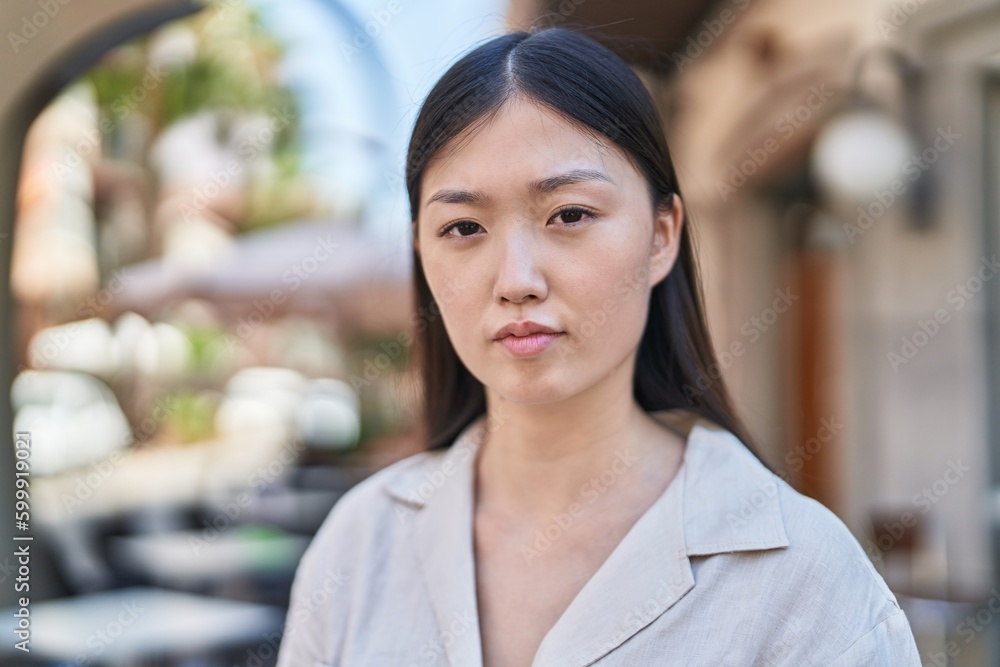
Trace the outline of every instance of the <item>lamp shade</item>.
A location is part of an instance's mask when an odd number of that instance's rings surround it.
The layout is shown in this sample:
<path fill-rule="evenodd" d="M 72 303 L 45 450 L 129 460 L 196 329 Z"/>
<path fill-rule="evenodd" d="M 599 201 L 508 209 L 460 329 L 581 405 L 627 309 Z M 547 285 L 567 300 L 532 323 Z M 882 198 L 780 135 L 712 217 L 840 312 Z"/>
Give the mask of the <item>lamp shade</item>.
<path fill-rule="evenodd" d="M 816 139 L 811 157 L 811 167 L 815 178 L 821 189 L 830 197 L 851 203 L 865 203 L 875 198 L 879 192 L 889 188 L 897 180 L 902 178 L 905 163 L 918 151 L 911 136 L 894 118 L 877 109 L 855 109 L 837 115 L 823 127 Z"/>

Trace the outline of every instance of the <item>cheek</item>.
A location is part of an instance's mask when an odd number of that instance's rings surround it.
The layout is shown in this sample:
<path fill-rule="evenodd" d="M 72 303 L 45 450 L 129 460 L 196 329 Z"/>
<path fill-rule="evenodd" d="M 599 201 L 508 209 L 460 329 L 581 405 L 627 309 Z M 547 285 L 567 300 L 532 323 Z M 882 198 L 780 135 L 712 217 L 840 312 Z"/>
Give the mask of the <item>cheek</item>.
<path fill-rule="evenodd" d="M 426 279 L 449 337 L 460 356 L 464 355 L 466 347 L 482 335 L 481 315 L 483 308 L 481 297 L 475 289 L 476 279 L 466 267 L 447 262 L 439 263 L 432 257 L 425 260 L 423 266 Z"/>
<path fill-rule="evenodd" d="M 630 345 L 637 341 L 645 325 L 649 298 L 648 281 L 649 277 L 644 255 L 636 250 L 636 246 L 616 247 L 605 245 L 600 252 L 584 261 L 575 262 L 574 274 L 571 282 L 574 299 L 577 333 L 584 341 L 599 340 L 604 344 L 616 347 Z"/>

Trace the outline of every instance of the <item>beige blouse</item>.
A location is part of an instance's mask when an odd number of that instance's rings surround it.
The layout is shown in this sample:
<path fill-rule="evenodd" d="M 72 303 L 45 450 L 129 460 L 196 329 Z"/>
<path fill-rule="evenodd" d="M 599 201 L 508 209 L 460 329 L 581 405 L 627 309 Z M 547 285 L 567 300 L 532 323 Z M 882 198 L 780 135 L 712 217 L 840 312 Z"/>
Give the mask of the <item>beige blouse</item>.
<path fill-rule="evenodd" d="M 765 468 L 733 434 L 700 421 L 688 430 L 683 463 L 668 487 L 635 524 L 544 637 L 531 667 L 706 666 L 920 667 L 921 662 L 908 621 L 852 532 L 825 506 L 801 494 Z M 482 666 L 473 554 L 473 462 L 487 429 L 481 416 L 461 432 L 450 448 L 416 454 L 383 469 L 355 486 L 337 502 L 305 553 L 296 573 L 277 667 Z M 649 413 L 666 426 L 677 430 L 677 411 Z"/>

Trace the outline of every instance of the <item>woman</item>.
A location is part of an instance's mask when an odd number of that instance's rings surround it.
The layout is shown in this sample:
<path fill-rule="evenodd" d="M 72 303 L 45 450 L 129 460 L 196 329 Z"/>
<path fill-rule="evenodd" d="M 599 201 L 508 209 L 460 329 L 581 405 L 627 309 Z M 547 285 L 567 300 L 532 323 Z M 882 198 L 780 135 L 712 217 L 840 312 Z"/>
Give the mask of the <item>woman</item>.
<path fill-rule="evenodd" d="M 341 498 L 309 547 L 296 574 L 278 667 L 369 665 L 537 666 L 630 665 L 920 665 L 910 626 L 893 596 L 847 528 L 822 505 L 795 492 L 757 458 L 720 381 L 704 384 L 714 360 L 700 302 L 700 290 L 683 204 L 656 107 L 638 78 L 622 60 L 590 38 L 564 28 L 501 35 L 468 53 L 437 82 L 420 111 L 409 148 L 407 167 L 419 316 L 415 328 L 430 449 L 377 472 Z"/>

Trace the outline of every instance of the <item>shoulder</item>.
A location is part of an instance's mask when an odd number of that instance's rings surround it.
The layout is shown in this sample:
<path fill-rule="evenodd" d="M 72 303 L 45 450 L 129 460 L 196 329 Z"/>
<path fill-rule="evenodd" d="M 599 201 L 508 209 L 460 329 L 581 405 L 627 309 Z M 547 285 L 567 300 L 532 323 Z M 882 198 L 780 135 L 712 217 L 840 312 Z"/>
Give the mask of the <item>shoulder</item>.
<path fill-rule="evenodd" d="M 397 511 L 407 506 L 393 498 L 389 491 L 397 483 L 441 458 L 440 451 L 427 451 L 409 456 L 378 471 L 356 484 L 338 499 L 304 552 L 294 575 L 284 633 L 278 659 L 278 667 L 325 664 L 339 654 L 359 623 L 364 623 L 366 606 L 382 599 L 378 591 L 390 576 L 405 577 L 409 573 L 402 567 L 411 559 L 407 536 L 409 522 L 401 519 Z"/>
<path fill-rule="evenodd" d="M 766 468 L 734 435 L 724 430 L 700 430 L 690 444 L 690 488 L 686 490 L 685 517 L 689 556 L 711 556 L 694 562 L 704 583 L 717 587 L 716 596 L 731 601 L 738 597 L 744 609 L 754 606 L 760 635 L 767 638 L 767 664 L 868 664 L 889 649 L 904 657 L 878 664 L 913 665 L 916 649 L 910 628 L 896 599 L 857 538 L 836 514 L 819 502 L 795 490 L 781 476 Z"/>
<path fill-rule="evenodd" d="M 307 552 L 322 551 L 328 555 L 340 550 L 356 553 L 360 545 L 386 537 L 397 527 L 405 523 L 402 519 L 420 506 L 419 480 L 424 476 L 431 473 L 444 457 L 447 449 L 425 451 L 410 455 L 379 470 L 353 486 L 337 500 L 311 542 Z M 350 542 L 344 540 L 345 534 L 350 536 Z M 412 492 L 406 493 L 411 486 Z"/>
<path fill-rule="evenodd" d="M 699 562 L 702 572 L 721 587 L 720 594 L 741 600 L 741 619 L 750 609 L 765 640 L 764 656 L 767 664 L 849 665 L 876 664 L 897 667 L 921 664 L 914 638 L 902 609 L 860 542 L 837 515 L 821 503 L 795 490 L 782 476 L 769 470 L 733 433 L 722 431 L 701 430 L 691 450 L 691 523 L 684 529 L 695 538 L 688 554 L 723 555 L 714 566 Z"/>
<path fill-rule="evenodd" d="M 887 614 L 898 610 L 897 600 L 873 565 L 872 560 L 857 538 L 837 515 L 818 501 L 797 491 L 778 475 L 773 475 L 777 487 L 782 516 L 789 545 L 785 551 L 785 557 L 793 562 L 797 572 L 818 582 L 839 585 L 853 592 L 863 592 Z"/>
<path fill-rule="evenodd" d="M 795 490 L 778 475 L 774 475 L 788 542 L 788 547 L 774 552 L 779 561 L 786 594 L 783 601 L 789 625 L 782 633 L 785 641 L 824 642 L 824 664 L 845 665 L 863 664 L 920 665 L 914 640 L 906 617 L 896 598 L 874 566 L 871 558 L 851 531 L 837 515 L 821 503 Z"/>
<path fill-rule="evenodd" d="M 887 613 L 898 608 L 895 597 L 879 575 L 859 541 L 839 517 L 820 502 L 797 491 L 779 474 L 772 472 L 729 431 L 703 429 L 692 439 L 689 460 L 688 487 L 685 492 L 685 526 L 689 555 L 700 555 L 727 552 L 744 553 L 776 578 L 786 581 L 790 578 L 813 588 L 820 586 L 839 587 L 851 595 L 863 594 L 868 604 L 877 606 Z"/>

